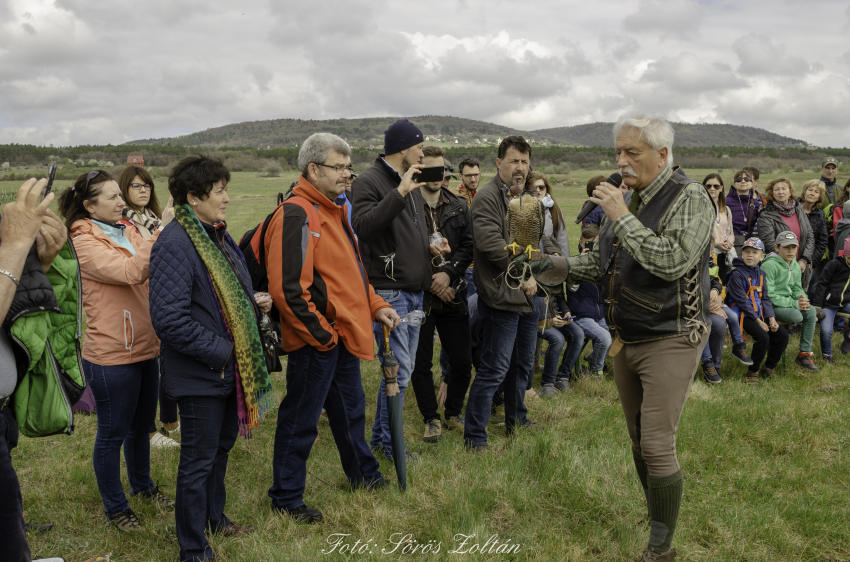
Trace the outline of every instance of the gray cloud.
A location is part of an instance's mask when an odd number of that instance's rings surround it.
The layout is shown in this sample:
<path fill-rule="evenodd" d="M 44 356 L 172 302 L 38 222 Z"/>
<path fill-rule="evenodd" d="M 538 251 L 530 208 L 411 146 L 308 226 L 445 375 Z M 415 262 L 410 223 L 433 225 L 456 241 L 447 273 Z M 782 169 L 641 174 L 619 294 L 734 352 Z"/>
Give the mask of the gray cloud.
<path fill-rule="evenodd" d="M 836 11 L 834 0 L 774 3 L 762 0 L 732 6 L 704 0 L 615 0 L 601 8 L 597 4 L 542 0 L 519 7 L 503 0 L 432 0 L 426 6 L 380 0 L 320 0 L 300 3 L 263 0 L 151 0 L 141 5 L 130 0 L 0 0 L 0 142 L 31 142 L 43 144 L 117 143 L 139 138 L 172 136 L 240 121 L 287 117 L 316 118 L 433 114 L 471 117 L 529 129 L 611 120 L 635 102 L 653 106 L 685 120 L 711 120 L 758 126 L 821 144 L 850 145 L 846 128 L 850 83 L 846 77 L 850 56 L 842 32 L 826 33 L 811 13 L 833 13 L 850 28 L 850 7 Z M 755 21 L 770 36 L 752 35 Z"/>

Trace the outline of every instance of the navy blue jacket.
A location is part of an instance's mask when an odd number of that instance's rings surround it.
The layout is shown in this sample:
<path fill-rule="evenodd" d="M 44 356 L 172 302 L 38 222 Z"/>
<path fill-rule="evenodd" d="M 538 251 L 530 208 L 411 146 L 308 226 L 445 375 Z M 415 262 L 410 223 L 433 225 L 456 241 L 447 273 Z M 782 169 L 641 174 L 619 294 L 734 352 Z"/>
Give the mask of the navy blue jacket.
<path fill-rule="evenodd" d="M 568 290 L 567 295 L 567 302 L 571 313 L 579 319 L 586 318 L 599 322 L 604 316 L 604 311 L 602 297 L 601 285 L 587 281 L 583 281 L 579 283 L 576 291 Z"/>
<path fill-rule="evenodd" d="M 604 209 L 600 206 L 599 206 L 589 213 L 585 219 L 583 226 L 584 227 L 588 226 L 592 224 L 601 225 L 602 220 L 605 216 Z"/>
<path fill-rule="evenodd" d="M 160 367 L 165 393 L 174 398 L 189 396 L 227 396 L 235 391 L 235 367 L 232 341 L 228 333 L 207 269 L 185 231 L 175 219 L 164 228 L 152 249 L 149 280 L 151 321 L 161 342 L 160 355 Z M 206 231 L 235 266 L 253 304 L 253 292 L 243 256 L 226 231 L 204 224 Z"/>
<path fill-rule="evenodd" d="M 754 320 L 761 319 L 765 321 L 769 318 L 775 316 L 768 293 L 766 275 L 758 266 L 752 267 L 747 266 L 739 256 L 733 260 L 734 269 L 729 275 L 726 288 L 727 293 L 726 302 L 737 314 L 742 313 Z M 756 302 L 760 304 L 762 315 L 754 308 L 747 296 L 750 285 L 758 285 L 761 281 L 762 287 L 761 296 L 756 298 Z"/>

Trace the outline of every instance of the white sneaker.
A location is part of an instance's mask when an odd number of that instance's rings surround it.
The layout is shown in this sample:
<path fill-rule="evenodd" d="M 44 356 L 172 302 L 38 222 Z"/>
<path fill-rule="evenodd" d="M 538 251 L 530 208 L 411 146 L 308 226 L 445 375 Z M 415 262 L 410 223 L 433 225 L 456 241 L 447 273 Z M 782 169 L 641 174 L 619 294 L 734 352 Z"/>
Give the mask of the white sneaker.
<path fill-rule="evenodd" d="M 169 448 L 180 447 L 180 444 L 176 441 L 159 433 L 155 433 L 151 439 L 150 442 L 152 448 Z"/>
<path fill-rule="evenodd" d="M 174 429 L 170 430 L 166 429 L 164 425 L 161 427 L 159 432 L 163 434 L 164 436 L 169 437 L 174 434 L 179 434 L 180 432 L 180 426 L 179 421 L 177 425 Z"/>

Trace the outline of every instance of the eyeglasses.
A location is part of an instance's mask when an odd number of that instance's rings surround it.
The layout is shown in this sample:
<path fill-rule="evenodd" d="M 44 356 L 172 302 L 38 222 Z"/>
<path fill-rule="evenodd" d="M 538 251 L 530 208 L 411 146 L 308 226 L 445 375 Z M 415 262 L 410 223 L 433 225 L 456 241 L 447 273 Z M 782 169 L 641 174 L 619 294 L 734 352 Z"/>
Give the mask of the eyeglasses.
<path fill-rule="evenodd" d="M 128 186 L 135 191 L 139 191 L 143 188 L 147 191 L 151 191 L 152 189 L 152 185 L 147 183 L 143 184 L 137 183 L 132 183 Z"/>
<path fill-rule="evenodd" d="M 481 177 L 480 176 L 480 174 L 462 174 L 462 177 L 472 179 Z"/>
<path fill-rule="evenodd" d="M 742 177 L 735 179 L 735 183 L 741 183 L 748 182 L 752 182 L 752 178 L 748 177 Z"/>
<path fill-rule="evenodd" d="M 340 165 L 332 166 L 320 163 L 315 163 L 316 165 L 332 169 L 338 174 L 342 174 L 346 171 L 352 173 L 354 167 L 350 165 L 346 166 Z"/>

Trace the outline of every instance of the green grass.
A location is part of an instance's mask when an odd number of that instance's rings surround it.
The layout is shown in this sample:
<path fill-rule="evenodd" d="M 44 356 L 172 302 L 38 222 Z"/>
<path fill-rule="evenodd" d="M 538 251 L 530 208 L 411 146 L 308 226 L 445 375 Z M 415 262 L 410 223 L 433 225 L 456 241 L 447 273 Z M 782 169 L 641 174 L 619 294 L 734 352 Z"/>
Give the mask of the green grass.
<path fill-rule="evenodd" d="M 461 434 L 447 434 L 439 444 L 427 445 L 421 439 L 423 426 L 412 393 L 405 406 L 406 441 L 411 449 L 422 453 L 422 465 L 408 473 L 409 491 L 349 492 L 327 422 L 319 421 L 320 437 L 309 459 L 305 501 L 324 512 L 325 523 L 313 527 L 297 525 L 273 513 L 268 499 L 276 410 L 267 415 L 252 440 L 239 439 L 229 457 L 227 514 L 239 524 L 255 526 L 258 532 L 243 538 L 213 538 L 212 544 L 219 561 L 362 560 L 446 559 L 612 561 L 636 559 L 647 542 L 643 497 L 634 471 L 625 424 L 613 381 L 581 380 L 572 393 L 549 400 L 529 400 L 529 416 L 539 428 L 507 439 L 501 429 L 491 429 L 491 451 L 481 456 L 464 453 Z M 685 496 L 675 542 L 681 561 L 720 561 L 849 560 L 850 554 L 847 405 L 850 401 L 850 361 L 836 350 L 836 365 L 812 375 L 792 365 L 800 339 L 794 335 L 789 344 L 787 373 L 777 381 L 754 388 L 743 384 L 744 368 L 725 352 L 722 373 L 726 381 L 717 387 L 694 382 L 678 433 L 678 454 L 686 476 Z M 35 556 L 63 555 L 74 562 L 111 551 L 115 561 L 173 561 L 178 553 L 172 514 L 136 497 L 129 500 L 147 529 L 129 536 L 106 526 L 91 462 L 96 423 L 94 416 L 79 416 L 75 435 L 23 440 L 12 456 L 21 482 L 27 521 L 56 523 L 53 532 L 29 536 Z M 294 178 L 266 179 L 247 174 L 233 174 L 228 223 L 235 238 L 261 220 L 272 208 L 276 192 L 284 190 Z M 560 178 L 555 196 L 567 215 L 573 244 L 579 234 L 572 220 L 585 197 L 584 183 L 594 172 L 575 172 Z M 521 549 L 515 554 L 448 554 L 459 545 L 452 537 L 474 533 L 482 544 L 492 535 Z M 180 452 L 153 450 L 151 473 L 172 498 Z M 372 425 L 380 374 L 377 362 L 362 362 L 368 428 Z M 441 543 L 438 554 L 403 554 L 391 544 L 410 533 L 410 546 Z M 342 533 L 346 544 L 373 541 L 363 554 L 331 552 L 331 535 Z M 273 375 L 277 403 L 286 388 L 282 374 Z M 381 460 L 381 470 L 393 481 L 393 464 Z M 705 170 L 689 174 L 700 181 Z M 821 356 L 816 336 L 814 355 Z"/>

